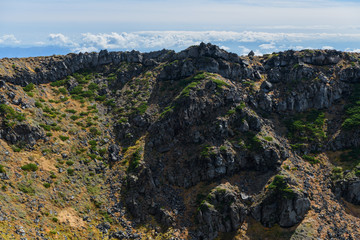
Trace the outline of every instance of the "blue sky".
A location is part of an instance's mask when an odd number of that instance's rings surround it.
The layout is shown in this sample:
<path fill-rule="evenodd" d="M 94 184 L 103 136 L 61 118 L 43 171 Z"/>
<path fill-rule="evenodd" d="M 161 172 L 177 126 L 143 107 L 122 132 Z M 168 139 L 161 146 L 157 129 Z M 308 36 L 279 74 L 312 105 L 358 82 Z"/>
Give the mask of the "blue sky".
<path fill-rule="evenodd" d="M 202 41 L 215 43 L 227 50 L 240 54 L 245 54 L 253 49 L 257 54 L 261 54 L 289 49 L 299 50 L 306 48 L 312 48 L 321 49 L 325 48 L 360 52 L 360 1 L 310 0 L 299 1 L 281 0 L 272 1 L 266 0 L 253 1 L 249 0 L 185 0 L 181 1 L 169 0 L 33 0 L 0 0 L 0 57 L 17 57 L 58 54 L 73 52 L 98 51 L 105 48 L 111 51 L 122 51 L 135 49 L 143 51 L 158 50 L 164 48 L 173 49 L 178 51 Z"/>

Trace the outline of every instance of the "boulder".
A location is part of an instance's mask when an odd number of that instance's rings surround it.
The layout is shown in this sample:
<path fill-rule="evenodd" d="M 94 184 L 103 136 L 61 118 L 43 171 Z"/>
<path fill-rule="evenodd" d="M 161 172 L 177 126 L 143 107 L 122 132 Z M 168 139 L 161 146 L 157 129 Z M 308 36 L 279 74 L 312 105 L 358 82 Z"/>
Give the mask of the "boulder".
<path fill-rule="evenodd" d="M 356 205 L 360 205 L 360 177 L 355 177 L 357 178 L 339 180 L 335 182 L 334 186 L 334 190 L 335 194 L 338 198 L 342 197 L 347 201 L 351 203 Z"/>
<path fill-rule="evenodd" d="M 241 201 L 241 197 L 239 193 L 236 188 L 228 184 L 222 184 L 212 190 L 205 200 L 202 201 L 198 209 L 197 216 L 202 234 L 204 235 L 205 239 L 215 239 L 218 235 L 219 232 L 231 232 L 237 230 L 243 222 L 247 212 L 245 205 Z"/>
<path fill-rule="evenodd" d="M 282 227 L 290 227 L 295 225 L 302 221 L 305 215 L 310 208 L 310 201 L 305 193 L 300 192 L 296 190 L 291 187 L 286 183 L 289 180 L 284 180 L 283 178 L 276 176 L 273 182 L 265 191 L 253 205 L 251 211 L 252 216 L 258 221 L 259 221 L 266 227 L 271 227 L 278 223 Z M 273 183 L 276 181 L 277 177 L 281 180 L 276 183 Z"/>

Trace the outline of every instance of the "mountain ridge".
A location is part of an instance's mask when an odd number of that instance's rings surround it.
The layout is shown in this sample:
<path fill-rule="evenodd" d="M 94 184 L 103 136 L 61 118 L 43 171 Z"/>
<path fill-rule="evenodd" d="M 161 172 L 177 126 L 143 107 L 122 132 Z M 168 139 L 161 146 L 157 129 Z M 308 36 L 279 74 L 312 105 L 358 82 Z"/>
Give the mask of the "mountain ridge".
<path fill-rule="evenodd" d="M 294 239 L 357 239 L 360 196 L 358 141 L 360 121 L 358 108 L 360 75 L 359 54 L 328 50 L 288 51 L 261 56 L 237 56 L 214 45 L 201 43 L 178 53 L 168 50 L 147 53 L 133 52 L 101 52 L 58 56 L 0 60 L 1 116 L 0 144 L 3 149 L 2 176 L 4 196 L 20 196 L 30 202 L 38 201 L 46 211 L 23 213 L 15 228 L 8 226 L 3 236 L 6 240 L 12 234 L 34 236 L 28 218 L 41 219 L 41 227 L 35 233 L 40 238 L 68 238 L 166 239 Z M 8 198 L 3 215 L 9 219 L 12 211 L 24 212 L 22 202 L 16 203 L 17 209 L 12 209 Z M 76 218 L 80 225 L 72 224 Z M 45 192 L 51 186 L 51 194 Z"/>

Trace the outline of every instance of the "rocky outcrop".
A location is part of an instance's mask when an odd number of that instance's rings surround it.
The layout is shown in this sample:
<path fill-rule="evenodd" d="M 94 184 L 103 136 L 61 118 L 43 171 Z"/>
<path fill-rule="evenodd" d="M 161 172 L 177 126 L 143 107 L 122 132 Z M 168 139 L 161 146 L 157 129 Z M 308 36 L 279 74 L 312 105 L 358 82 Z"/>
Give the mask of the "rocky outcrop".
<path fill-rule="evenodd" d="M 33 71 L 27 68 L 19 69 L 10 77 L 6 75 L 0 76 L 0 79 L 4 79 L 5 81 L 24 86 L 29 83 L 34 83 L 38 84 L 43 83 L 50 82 L 62 79 L 78 71 L 89 69 L 95 69 L 105 65 L 113 64 L 114 65 L 118 65 L 123 62 L 132 63 L 144 63 L 145 65 L 149 65 L 149 61 L 156 65 L 157 60 L 167 60 L 168 52 L 170 57 L 172 52 L 165 50 L 146 54 L 142 54 L 138 51 L 124 52 L 108 52 L 107 50 L 103 50 L 98 53 L 96 52 L 88 53 L 70 54 L 62 56 L 47 57 L 35 66 L 33 67 L 38 71 Z M 154 56 L 156 60 L 151 60 Z M 6 59 L 1 60 L 6 62 Z"/>
<path fill-rule="evenodd" d="M 25 124 L 13 125 L 0 131 L 0 136 L 11 144 L 34 146 L 40 139 L 49 140 L 51 155 L 62 156 L 67 165 L 74 164 L 74 172 L 58 168 L 74 184 L 83 180 L 72 178 L 82 167 L 90 170 L 89 176 L 100 174 L 107 177 L 105 184 L 111 185 L 111 206 L 104 207 L 103 219 L 95 225 L 101 232 L 114 238 L 142 238 L 135 233 L 138 223 L 150 228 L 154 238 L 165 238 L 159 232 L 171 229 L 188 239 L 214 239 L 237 232 L 245 220 L 249 232 L 254 218 L 267 228 L 277 225 L 286 228 L 313 221 L 315 217 L 323 225 L 317 228 L 319 238 L 331 237 L 333 232 L 340 236 L 335 224 L 329 224 L 329 217 L 336 217 L 333 213 L 338 211 L 341 218 L 351 219 L 342 207 L 340 197 L 354 204 L 360 204 L 360 182 L 354 171 L 352 178 L 340 177 L 334 182 L 332 191 L 328 174 L 330 170 L 325 150 L 342 150 L 359 147 L 359 130 L 356 126 L 358 116 L 353 117 L 355 129 L 343 129 L 344 104 L 353 101 L 354 85 L 360 82 L 358 55 L 333 51 L 313 50 L 291 51 L 256 57 L 253 52 L 241 57 L 225 51 L 214 45 L 203 43 L 180 52 L 164 50 L 150 53 L 130 52 L 109 52 L 72 54 L 38 58 L 21 68 L 22 60 L 1 59 L 1 63 L 19 62 L 14 68 L 0 66 L 0 103 L 21 106 L 17 111 L 27 117 L 30 111 L 37 118 L 35 122 L 50 124 L 71 121 L 67 130 L 72 141 L 60 141 L 57 133 L 53 138 L 51 127 L 47 139 L 42 129 Z M 39 109 L 51 105 L 44 99 L 51 88 L 60 94 L 50 101 L 61 111 L 69 109 L 51 119 Z M 66 78 L 61 87 L 44 85 L 26 93 L 21 87 L 11 84 L 44 83 Z M 90 200 L 98 207 L 103 196 L 94 196 L 105 186 L 93 187 L 90 182 L 88 192 L 94 193 Z M 81 148 L 62 152 L 61 146 L 78 141 Z M 4 173 L 9 167 L 4 165 L 0 178 L 12 178 Z M 125 231 L 113 227 L 117 221 L 123 224 Z M 314 211 L 307 215 L 311 197 Z M 80 87 L 85 91 L 76 94 L 71 93 Z M 46 181 L 52 184 L 53 173 Z M 348 161 L 357 160 L 353 153 Z M 131 229 L 125 219 L 134 223 Z M 82 104 L 73 104 L 79 98 Z"/>
<path fill-rule="evenodd" d="M 120 153 L 120 147 L 115 144 L 111 144 L 108 149 L 108 160 L 110 163 L 114 163 L 119 161 L 123 158 L 122 157 L 119 153 Z"/>
<path fill-rule="evenodd" d="M 241 202 L 241 198 L 239 193 L 231 186 L 224 184 L 225 185 L 220 185 L 209 194 L 206 198 L 207 199 L 202 201 L 197 211 L 197 218 L 201 227 L 199 231 L 198 236 L 204 239 L 215 239 L 218 235 L 219 232 L 232 232 L 237 230 L 243 222 L 247 212 L 245 205 Z"/>
<path fill-rule="evenodd" d="M 258 221 L 260 221 L 263 225 L 267 227 L 271 227 L 278 223 L 281 227 L 290 227 L 295 225 L 302 221 L 305 215 L 310 208 L 310 202 L 305 193 L 300 192 L 291 187 L 288 186 L 284 179 L 277 175 L 274 180 L 265 191 L 253 205 L 251 212 L 252 216 Z M 278 177 L 280 180 L 276 180 Z"/>
<path fill-rule="evenodd" d="M 331 138 L 328 144 L 328 148 L 333 151 L 337 151 L 338 150 L 355 148 L 360 146 L 360 133 L 359 129 L 347 130 L 341 129 L 337 135 L 332 139 Z"/>
<path fill-rule="evenodd" d="M 359 205 L 360 205 L 360 180 L 359 176 L 351 179 L 345 179 L 339 180 L 334 183 L 334 191 L 335 195 L 339 198 L 341 197 L 345 199 L 347 201 L 354 204 Z"/>
<path fill-rule="evenodd" d="M 227 52 L 214 45 L 202 43 L 198 46 L 191 47 L 173 56 L 174 61 L 164 66 L 163 70 L 159 76 L 159 80 L 169 80 L 186 78 L 198 71 L 204 71 L 212 73 L 217 73 L 226 78 L 234 80 L 249 79 L 254 79 L 258 78 L 258 69 L 250 66 L 248 62 L 244 62 L 240 57 L 235 54 Z"/>
<path fill-rule="evenodd" d="M 41 128 L 27 124 L 19 124 L 12 128 L 5 128 L 0 130 L 0 138 L 1 138 L 7 141 L 12 144 L 15 144 L 23 146 L 26 145 L 31 146 L 35 145 L 37 141 L 41 139 L 45 139 L 45 134 L 43 130 Z"/>

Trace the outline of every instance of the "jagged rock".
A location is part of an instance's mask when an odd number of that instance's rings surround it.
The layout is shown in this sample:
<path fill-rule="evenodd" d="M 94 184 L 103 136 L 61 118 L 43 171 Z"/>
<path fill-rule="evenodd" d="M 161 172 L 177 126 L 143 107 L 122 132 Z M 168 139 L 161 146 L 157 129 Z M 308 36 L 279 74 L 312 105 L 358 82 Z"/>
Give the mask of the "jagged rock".
<path fill-rule="evenodd" d="M 159 208 L 156 214 L 158 220 L 163 226 L 168 227 L 172 226 L 173 222 L 174 224 L 174 219 L 169 212 L 169 211 Z"/>
<path fill-rule="evenodd" d="M 336 181 L 334 184 L 334 191 L 335 195 L 339 198 L 342 197 L 347 201 L 354 204 L 359 205 L 360 205 L 360 179 L 357 177 L 358 178 L 347 180 L 348 179 Z"/>
<path fill-rule="evenodd" d="M 318 50 L 289 51 L 254 57 L 254 53 L 241 57 L 225 51 L 214 45 L 203 43 L 180 52 L 165 50 L 150 53 L 130 52 L 110 52 L 70 54 L 61 56 L 34 58 L 27 68 L 16 67 L 14 72 L 8 65 L 0 77 L 0 102 L 6 104 L 14 103 L 25 109 L 34 106 L 35 102 L 13 83 L 23 86 L 29 83 L 45 83 L 67 78 L 66 90 L 70 91 L 79 84 L 71 74 L 89 70 L 98 72 L 90 82 L 99 85 L 100 89 L 95 92 L 108 100 L 114 99 L 113 105 L 107 106 L 100 101 L 96 104 L 100 118 L 105 120 L 97 125 L 102 134 L 96 136 L 86 130 L 68 131 L 73 144 L 85 149 L 91 137 L 98 142 L 99 148 L 92 147 L 89 152 L 94 160 L 90 162 L 77 156 L 76 151 L 69 151 L 69 156 L 63 156 L 61 146 L 51 138 L 43 138 L 44 133 L 39 133 L 30 126 L 19 128 L 1 130 L 1 136 L 11 144 L 25 143 L 29 145 L 39 143 L 40 139 L 49 140 L 51 152 L 43 151 L 47 155 L 61 155 L 66 159 L 79 159 L 73 168 L 79 173 L 84 170 L 90 172 L 89 182 L 99 174 L 107 178 L 99 188 L 103 190 L 110 186 L 110 197 L 99 195 L 89 197 L 95 205 L 108 200 L 116 206 L 105 206 L 107 213 L 117 220 L 113 227 L 120 223 L 122 231 L 117 230 L 108 237 L 122 239 L 141 238 L 123 217 L 132 215 L 133 227 L 138 223 L 146 223 L 154 218 L 160 226 L 172 228 L 176 231 L 188 232 L 189 239 L 214 239 L 221 232 L 236 232 L 249 213 L 268 228 L 278 223 L 281 227 L 291 227 L 301 222 L 310 206 L 308 195 L 320 203 L 313 206 L 316 219 L 321 225 L 313 236 L 338 238 L 357 235 L 330 222 L 329 218 L 338 217 L 358 223 L 342 210 L 341 205 L 328 190 L 331 186 L 326 180 L 329 169 L 325 157 L 321 157 L 321 163 L 311 168 L 298 156 L 321 150 L 344 150 L 360 146 L 359 130 L 344 131 L 342 124 L 345 111 L 344 105 L 352 96 L 355 84 L 360 82 L 359 59 L 357 54 Z M 298 126 L 305 129 L 300 138 L 308 141 L 303 144 L 294 139 L 286 138 L 290 135 L 283 126 L 285 121 L 296 119 L 300 116 L 307 120 L 309 110 L 324 111 L 328 120 L 324 126 L 328 139 L 321 140 L 321 146 L 313 147 L 307 132 L 315 130 L 311 123 Z M 356 177 L 335 182 L 333 188 L 335 195 L 355 204 L 359 204 L 359 181 Z M 282 191 L 264 186 L 266 181 L 279 171 L 297 178 L 287 181 L 292 194 L 284 196 Z M 230 182 L 234 185 L 223 184 L 214 189 L 196 211 L 190 205 L 196 200 L 183 197 L 197 197 L 220 182 Z M 28 175 L 35 181 L 40 178 L 43 183 L 53 183 L 45 168 Z M 104 164 L 99 157 L 106 157 L 109 163 L 122 161 L 119 145 L 127 149 L 124 164 Z M 18 171 L 8 171 L 8 175 L 0 173 L 2 179 L 25 179 Z M 36 119 L 49 125 L 55 122 L 46 120 L 34 108 L 23 112 L 38 114 Z M 97 222 L 97 227 L 105 234 L 109 231 L 111 225 Z M 76 201 L 76 192 L 64 197 L 66 204 Z M 81 174 L 68 178 L 74 184 L 82 184 Z M 135 149 L 141 149 L 140 160 L 132 154 Z M 143 114 L 138 109 L 140 103 L 147 107 Z M 26 202 L 25 193 L 21 193 L 20 203 Z M 61 185 L 52 187 L 53 192 L 62 190 Z M 194 223 L 188 216 L 196 216 L 198 223 Z M 319 178 L 319 186 L 314 186 L 314 178 Z M 63 103 L 71 107 L 72 99 Z M 13 158 L 7 153 L 3 161 Z M 304 230 L 308 221 L 300 223 Z M 31 203 L 30 210 L 34 211 L 36 205 Z M 155 236 L 160 229 L 154 225 Z M 329 202 L 334 205 L 334 209 L 328 207 Z M 67 170 L 60 167 L 58 173 Z M 306 232 L 295 236 L 307 236 Z M 90 222 L 85 215 L 82 220 Z M 91 222 L 96 222 L 96 218 L 91 217 Z M 67 113 L 62 119 L 69 119 Z M 77 126 L 70 123 L 69 128 Z M 36 223 L 40 220 L 31 218 Z"/>
<path fill-rule="evenodd" d="M 245 205 L 240 201 L 240 196 L 238 192 L 231 186 L 225 185 L 220 185 L 212 191 L 200 205 L 198 210 L 197 217 L 201 227 L 200 231 L 204 235 L 203 238 L 206 239 L 215 239 L 219 232 L 231 232 L 236 230 L 243 222 L 247 212 Z"/>
<path fill-rule="evenodd" d="M 111 144 L 108 149 L 108 153 L 109 155 L 108 160 L 110 163 L 114 163 L 120 161 L 121 161 L 122 157 L 123 156 L 119 155 L 120 151 L 120 148 L 115 144 Z"/>
<path fill-rule="evenodd" d="M 23 230 L 23 226 L 20 226 L 18 225 L 14 227 L 16 228 L 15 233 L 21 236 L 25 236 L 26 233 L 24 229 Z"/>
<path fill-rule="evenodd" d="M 260 87 L 264 92 L 268 92 L 272 90 L 272 86 L 273 87 L 271 83 L 267 81 L 264 81 L 261 85 L 261 87 Z"/>
<path fill-rule="evenodd" d="M 30 146 L 31 146 L 35 145 L 37 141 L 41 139 L 45 139 L 45 134 L 43 130 L 41 128 L 33 126 L 26 124 L 19 124 L 12 128 L 8 128 L 2 129 L 0 131 L 0 137 L 4 139 L 12 144 L 19 144 L 17 143 L 26 144 Z"/>
<path fill-rule="evenodd" d="M 261 222 L 264 226 L 268 227 L 272 227 L 274 224 L 278 224 L 282 227 L 289 227 L 293 226 L 301 221 L 310 208 L 310 202 L 305 194 L 294 189 L 288 187 L 281 189 L 279 188 L 274 189 L 267 189 L 264 193 L 256 202 L 252 207 L 251 211 L 252 215 L 256 220 Z"/>
<path fill-rule="evenodd" d="M 109 223 L 105 222 L 104 222 L 100 224 L 95 227 L 98 228 L 101 232 L 106 234 L 110 228 L 111 227 Z"/>
<path fill-rule="evenodd" d="M 71 77 L 70 77 L 68 81 L 67 80 L 68 90 L 71 91 L 77 86 L 78 86 L 79 83 L 77 82 L 75 78 Z"/>

